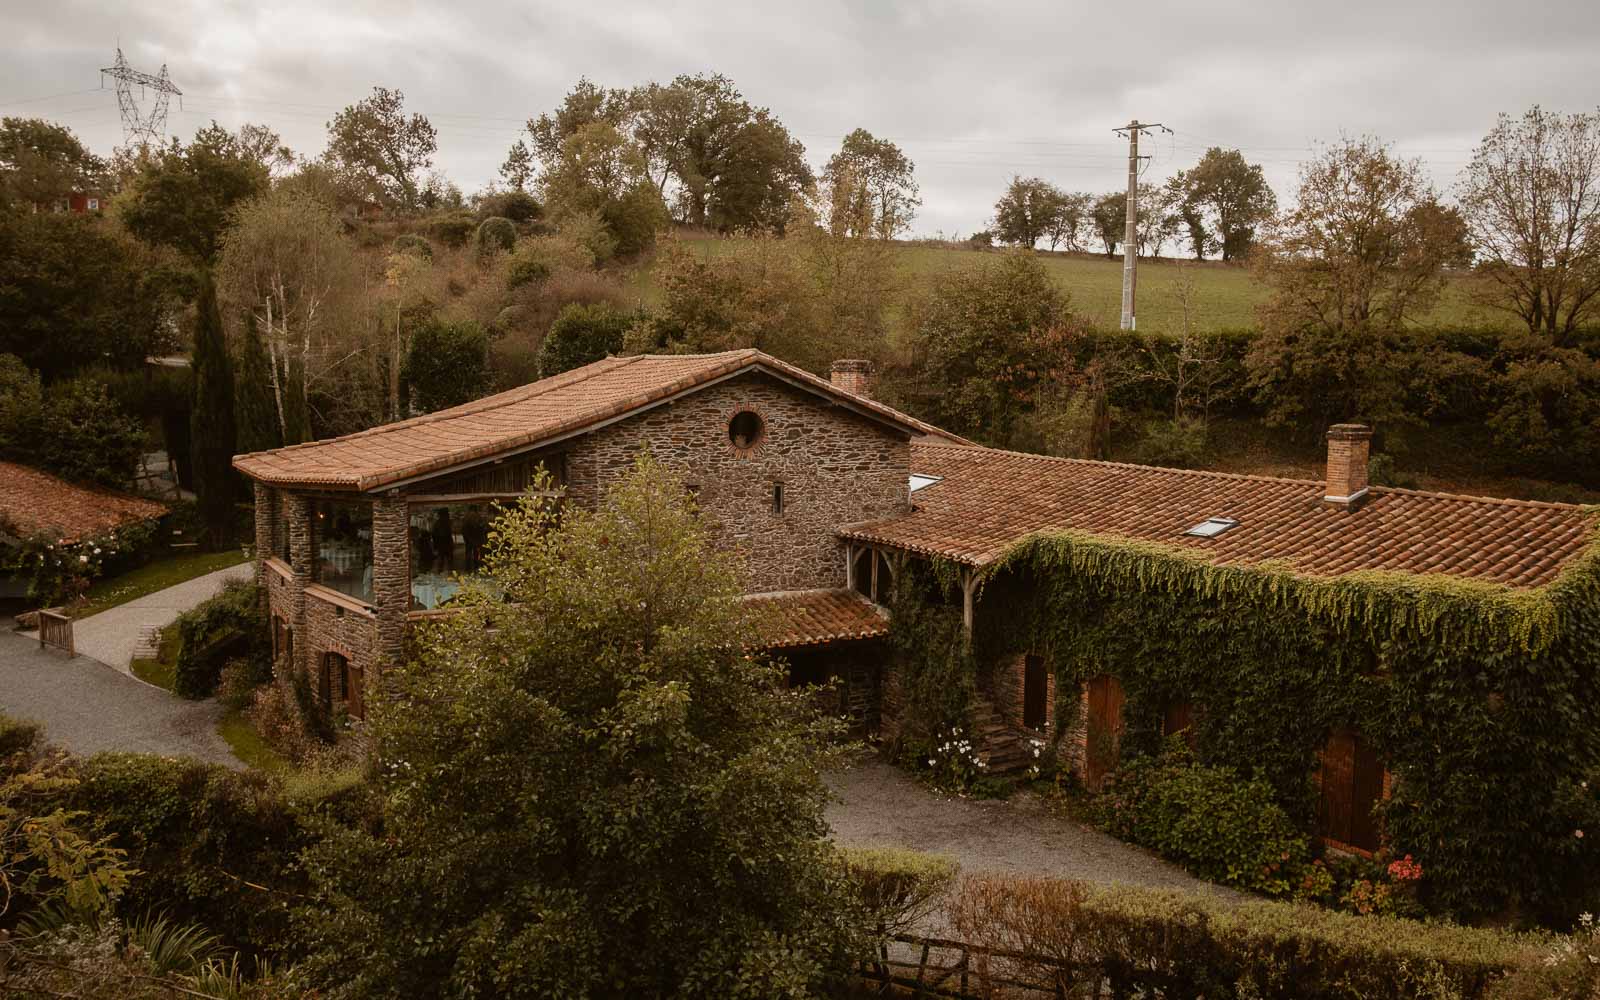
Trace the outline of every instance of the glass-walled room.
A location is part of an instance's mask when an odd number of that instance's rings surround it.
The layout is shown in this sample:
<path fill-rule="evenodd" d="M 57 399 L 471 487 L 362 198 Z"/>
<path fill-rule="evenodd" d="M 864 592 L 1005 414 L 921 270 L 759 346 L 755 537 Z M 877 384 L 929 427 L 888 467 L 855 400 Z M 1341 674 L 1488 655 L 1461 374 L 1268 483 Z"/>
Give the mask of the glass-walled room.
<path fill-rule="evenodd" d="M 370 604 L 373 598 L 372 506 L 370 502 L 355 502 L 318 500 L 314 509 L 319 546 L 314 580 L 321 584 Z"/>
<path fill-rule="evenodd" d="M 412 568 L 412 607 L 418 611 L 444 606 L 459 590 L 458 576 L 472 576 L 480 570 L 491 524 L 499 514 L 493 502 L 429 505 L 413 504 L 410 511 L 410 545 Z"/>

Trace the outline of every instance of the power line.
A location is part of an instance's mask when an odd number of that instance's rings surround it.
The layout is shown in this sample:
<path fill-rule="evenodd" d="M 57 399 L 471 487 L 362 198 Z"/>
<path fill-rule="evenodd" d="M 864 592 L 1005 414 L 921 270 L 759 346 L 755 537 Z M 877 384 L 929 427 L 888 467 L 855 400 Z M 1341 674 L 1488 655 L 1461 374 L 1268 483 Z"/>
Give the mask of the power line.
<path fill-rule="evenodd" d="M 165 140 L 168 103 L 172 95 L 180 96 L 180 109 L 182 92 L 171 82 L 166 64 L 162 65 L 159 73 L 154 75 L 133 69 L 126 61 L 119 45 L 114 66 L 100 70 L 102 74 L 116 80 L 116 91 L 122 122 L 125 142 L 130 145 L 147 146 L 153 144 L 159 145 Z M 141 114 L 132 91 L 137 84 L 142 94 L 147 89 L 156 92 L 153 104 L 148 114 Z"/>

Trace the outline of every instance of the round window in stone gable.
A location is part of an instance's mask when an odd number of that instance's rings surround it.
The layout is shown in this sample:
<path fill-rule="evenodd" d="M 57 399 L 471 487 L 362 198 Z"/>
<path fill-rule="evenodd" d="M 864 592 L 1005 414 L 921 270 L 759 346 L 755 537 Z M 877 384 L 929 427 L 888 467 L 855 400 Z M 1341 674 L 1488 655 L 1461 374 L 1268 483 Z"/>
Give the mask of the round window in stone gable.
<path fill-rule="evenodd" d="M 766 428 L 763 419 L 756 413 L 749 410 L 742 410 L 732 417 L 728 426 L 728 437 L 735 449 L 741 452 L 747 452 L 756 447 L 764 437 Z"/>

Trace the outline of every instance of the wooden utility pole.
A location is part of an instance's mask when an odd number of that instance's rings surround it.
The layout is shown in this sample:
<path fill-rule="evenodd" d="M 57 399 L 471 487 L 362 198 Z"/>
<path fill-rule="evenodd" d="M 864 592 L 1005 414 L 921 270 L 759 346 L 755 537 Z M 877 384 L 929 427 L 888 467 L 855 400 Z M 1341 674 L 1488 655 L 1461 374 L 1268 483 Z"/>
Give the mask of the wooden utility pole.
<path fill-rule="evenodd" d="M 1140 133 L 1158 129 L 1170 133 L 1170 129 L 1159 123 L 1141 123 L 1136 118 L 1126 126 L 1113 130 L 1119 134 L 1127 133 L 1129 149 L 1124 246 L 1124 264 L 1120 328 L 1124 330 L 1136 329 L 1135 301 L 1136 297 L 1136 271 L 1138 230 L 1137 189 L 1139 170 L 1138 140 Z"/>

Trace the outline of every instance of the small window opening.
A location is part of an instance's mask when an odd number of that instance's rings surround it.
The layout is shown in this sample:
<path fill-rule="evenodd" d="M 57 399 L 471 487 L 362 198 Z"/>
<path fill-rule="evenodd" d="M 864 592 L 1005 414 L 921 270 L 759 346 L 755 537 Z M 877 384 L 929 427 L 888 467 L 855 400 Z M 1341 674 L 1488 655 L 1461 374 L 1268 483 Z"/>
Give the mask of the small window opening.
<path fill-rule="evenodd" d="M 736 448 L 745 449 L 754 447 L 761 439 L 764 433 L 764 423 L 759 415 L 750 411 L 741 411 L 733 417 L 729 424 L 728 433 L 730 441 Z"/>
<path fill-rule="evenodd" d="M 1206 520 L 1183 533 L 1187 535 L 1208 538 L 1215 537 L 1237 526 L 1239 522 L 1234 519 L 1223 517 L 1213 517 Z"/>
<path fill-rule="evenodd" d="M 773 514 L 780 515 L 784 513 L 785 498 L 784 495 L 784 487 L 782 483 L 776 482 L 772 484 L 772 510 Z"/>

